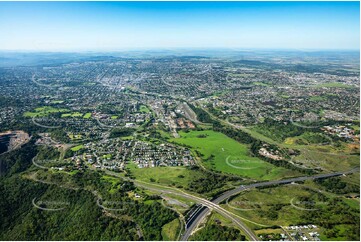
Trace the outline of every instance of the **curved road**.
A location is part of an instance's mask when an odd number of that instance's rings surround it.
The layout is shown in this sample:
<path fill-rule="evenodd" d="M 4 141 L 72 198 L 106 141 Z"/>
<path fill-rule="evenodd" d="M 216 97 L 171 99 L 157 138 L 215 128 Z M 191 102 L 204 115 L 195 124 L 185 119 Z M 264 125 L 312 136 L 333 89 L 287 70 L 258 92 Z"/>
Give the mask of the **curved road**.
<path fill-rule="evenodd" d="M 326 174 L 322 174 L 311 176 L 307 176 L 287 179 L 274 181 L 254 183 L 254 184 L 240 186 L 232 190 L 226 192 L 211 201 L 215 205 L 229 198 L 234 195 L 239 193 L 245 190 L 253 188 L 269 186 L 287 184 L 294 182 L 298 182 L 302 181 L 318 179 L 344 175 L 354 173 L 359 171 L 359 167 L 350 170 L 345 172 L 337 172 Z M 181 240 L 186 241 L 190 236 L 193 232 L 197 226 L 205 217 L 210 210 L 207 206 L 206 208 L 199 210 L 196 214 L 191 217 L 186 225 L 186 230 L 182 236 Z M 254 241 L 258 241 L 258 237 L 254 235 L 253 231 L 246 227 L 242 222 L 243 226 L 240 226 L 249 238 L 250 238 Z"/>

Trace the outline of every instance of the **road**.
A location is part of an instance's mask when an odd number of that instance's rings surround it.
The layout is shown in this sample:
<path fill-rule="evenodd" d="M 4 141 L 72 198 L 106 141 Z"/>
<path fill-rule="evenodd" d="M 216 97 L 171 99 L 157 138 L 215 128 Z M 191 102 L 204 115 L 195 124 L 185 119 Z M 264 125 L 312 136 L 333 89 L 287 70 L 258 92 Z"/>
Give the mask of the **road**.
<path fill-rule="evenodd" d="M 345 172 L 337 172 L 326 174 L 322 174 L 311 176 L 307 176 L 287 179 L 274 181 L 254 183 L 254 184 L 240 186 L 232 190 L 227 191 L 215 199 L 211 200 L 211 203 L 218 204 L 223 201 L 243 191 L 248 189 L 268 186 L 288 184 L 294 182 L 298 182 L 302 181 L 318 179 L 323 178 L 338 176 L 354 173 L 359 171 L 359 167 L 350 170 Z M 186 241 L 190 236 L 193 232 L 197 226 L 205 217 L 210 210 L 208 206 L 207 208 L 200 210 L 198 213 L 194 214 L 187 224 L 186 226 L 186 230 L 183 235 L 181 239 L 182 241 Z M 250 229 L 245 226 L 240 226 L 245 233 L 254 241 L 258 240 L 258 237 L 250 236 L 254 233 Z"/>
<path fill-rule="evenodd" d="M 118 177 L 124 180 L 130 181 L 134 183 L 137 187 L 141 187 L 149 190 L 158 192 L 162 194 L 172 194 L 186 198 L 192 200 L 197 203 L 202 205 L 207 208 L 213 209 L 226 218 L 227 218 L 233 222 L 243 231 L 244 231 L 247 237 L 252 240 L 257 240 L 257 236 L 244 224 L 242 220 L 238 218 L 235 214 L 208 200 L 183 191 L 177 188 L 168 187 L 156 184 L 153 184 L 146 182 L 134 180 L 123 176 L 118 173 L 106 170 L 105 169 L 106 174 Z M 186 224 L 186 228 L 188 227 Z"/>
<path fill-rule="evenodd" d="M 171 193 L 175 194 L 192 199 L 205 206 L 192 216 L 189 221 L 186 225 L 186 229 L 181 239 L 183 241 L 187 240 L 193 232 L 197 226 L 205 217 L 210 211 L 210 209 L 213 209 L 222 215 L 228 218 L 234 222 L 246 235 L 250 239 L 254 241 L 258 241 L 258 237 L 254 234 L 252 230 L 247 227 L 244 223 L 230 212 L 219 206 L 218 204 L 232 196 L 241 192 L 248 189 L 267 186 L 287 184 L 294 182 L 324 178 L 338 176 L 345 174 L 353 173 L 359 171 L 359 168 L 355 168 L 351 170 L 344 172 L 338 172 L 326 174 L 322 174 L 313 176 L 307 176 L 294 178 L 275 181 L 265 182 L 256 183 L 244 186 L 241 186 L 234 189 L 226 192 L 211 201 L 191 195 L 178 191 L 178 192 L 166 190 L 159 189 L 155 189 L 143 184 L 140 184 L 134 180 L 131 180 L 137 185 L 146 188 L 146 189 L 157 190 L 160 192 Z M 219 121 L 224 124 L 241 130 L 253 136 L 251 131 L 245 127 L 240 125 L 233 124 L 227 121 L 219 119 L 212 114 L 208 110 L 202 109 L 206 112 L 214 119 Z M 185 102 L 186 101 L 181 98 L 174 97 L 170 95 L 161 95 L 154 93 L 145 92 L 141 91 L 136 92 L 146 95 L 150 95 L 165 96 Z M 268 143 L 273 144 L 281 145 L 271 139 L 260 134 L 257 134 L 257 138 Z"/>
<path fill-rule="evenodd" d="M 282 147 L 282 144 L 279 143 L 270 138 L 263 135 L 257 132 L 253 131 L 242 125 L 239 125 L 231 123 L 227 120 L 224 120 L 217 117 L 210 112 L 205 108 L 202 108 L 201 105 L 199 105 L 198 101 L 194 101 L 196 102 L 193 102 L 193 105 L 197 106 L 207 113 L 212 119 L 217 121 L 223 124 L 240 130 L 246 133 L 255 138 L 270 144 L 274 144 Z M 257 137 L 256 138 L 255 133 L 257 133 Z"/>

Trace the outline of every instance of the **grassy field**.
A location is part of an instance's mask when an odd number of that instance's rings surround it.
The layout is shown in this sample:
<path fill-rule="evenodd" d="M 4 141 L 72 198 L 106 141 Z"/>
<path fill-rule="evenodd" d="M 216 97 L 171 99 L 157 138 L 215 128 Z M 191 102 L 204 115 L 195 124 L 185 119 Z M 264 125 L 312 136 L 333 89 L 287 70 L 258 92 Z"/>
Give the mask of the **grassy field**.
<path fill-rule="evenodd" d="M 317 186 L 310 186 L 313 181 L 309 181 L 306 185 L 286 185 L 270 188 L 258 189 L 254 189 L 244 192 L 229 200 L 221 206 L 243 218 L 250 227 L 254 229 L 262 229 L 271 226 L 285 226 L 301 224 L 315 224 L 320 228 L 321 240 L 346 240 L 352 231 L 347 232 L 342 230 L 344 228 L 351 228 L 349 224 L 343 222 L 349 216 L 342 213 L 338 214 L 336 210 L 347 211 L 349 207 L 354 208 L 352 220 L 359 216 L 359 199 L 354 199 L 344 200 L 347 198 L 339 197 L 346 203 L 339 203 L 336 207 L 333 203 L 334 199 L 339 196 L 325 191 L 317 189 Z M 334 221 L 335 227 L 340 229 L 336 236 L 332 236 L 326 237 L 326 227 L 322 229 L 323 220 Z M 342 208 L 335 208 L 338 206 L 342 206 Z"/>
<path fill-rule="evenodd" d="M 85 114 L 84 114 L 83 118 L 85 119 L 89 119 L 91 117 L 91 113 L 87 113 Z"/>
<path fill-rule="evenodd" d="M 61 104 L 65 102 L 62 100 L 54 100 L 49 103 L 54 104 Z"/>
<path fill-rule="evenodd" d="M 79 146 L 72 147 L 71 150 L 73 151 L 77 151 L 85 147 L 82 145 L 77 145 Z"/>
<path fill-rule="evenodd" d="M 112 154 L 105 154 L 107 155 L 103 155 L 102 158 L 105 159 L 109 159 L 107 158 L 111 159 L 112 158 Z"/>
<path fill-rule="evenodd" d="M 285 232 L 281 229 L 259 229 L 261 230 L 257 230 L 254 232 L 258 235 L 264 233 L 269 234 L 273 233 L 276 234 L 280 234 Z"/>
<path fill-rule="evenodd" d="M 149 113 L 150 112 L 149 108 L 145 105 L 141 105 L 139 109 L 140 112 L 145 113 Z"/>
<path fill-rule="evenodd" d="M 52 113 L 62 113 L 70 111 L 67 109 L 60 108 L 56 108 L 49 106 L 42 106 L 44 107 L 39 107 L 34 109 L 34 112 L 26 112 L 22 115 L 25 117 L 41 117 L 46 116 Z"/>
<path fill-rule="evenodd" d="M 71 115 L 71 113 L 64 113 L 66 114 L 62 114 L 61 117 L 61 118 L 70 117 Z"/>
<path fill-rule="evenodd" d="M 113 176 L 103 175 L 101 179 L 102 179 L 102 182 L 109 183 L 111 184 L 111 187 L 109 191 L 108 192 L 112 194 L 116 192 L 116 189 L 120 187 L 119 186 L 117 187 L 116 188 L 116 184 L 119 182 L 119 178 L 111 177 Z"/>
<path fill-rule="evenodd" d="M 175 219 L 169 223 L 164 225 L 162 228 L 162 236 L 164 241 L 173 241 L 177 240 L 177 238 L 180 228 L 180 223 L 178 218 L 176 219 Z"/>
<path fill-rule="evenodd" d="M 352 228 L 352 225 L 337 225 L 336 228 L 339 232 L 337 237 L 331 237 L 331 238 L 326 236 L 325 234 L 321 233 L 320 237 L 321 241 L 347 241 L 349 240 L 346 235 L 348 233 L 347 230 Z"/>
<path fill-rule="evenodd" d="M 233 212 L 238 215 L 256 223 L 269 226 L 278 225 L 285 226 L 305 222 L 299 217 L 303 211 L 304 205 L 300 202 L 300 198 L 305 197 L 316 197 L 318 193 L 307 190 L 303 187 L 298 185 L 286 185 L 274 188 L 270 188 L 259 190 L 255 189 L 247 192 L 242 193 L 233 199 L 231 199 L 225 204 L 221 206 Z M 275 211 L 275 207 L 281 205 L 283 207 L 278 211 Z M 256 224 L 250 226 L 259 227 Z M 277 216 L 271 213 L 276 212 Z M 323 205 L 320 201 L 319 205 Z M 302 209 L 297 209 L 298 206 Z M 294 203 L 296 207 L 292 206 Z"/>
<path fill-rule="evenodd" d="M 259 86 L 264 86 L 268 87 L 269 85 L 267 83 L 259 82 L 253 82 L 254 85 Z"/>
<path fill-rule="evenodd" d="M 327 98 L 323 96 L 311 96 L 309 99 L 309 100 L 314 102 L 325 101 Z"/>
<path fill-rule="evenodd" d="M 330 172 L 331 171 L 343 171 L 351 169 L 359 165 L 360 157 L 357 155 L 351 155 L 338 150 L 331 146 L 308 145 L 303 149 L 301 145 L 296 148 L 301 151 L 301 154 L 293 159 L 293 161 L 304 164 L 308 167 L 322 167 L 326 171 Z"/>
<path fill-rule="evenodd" d="M 165 185 L 171 186 L 176 185 L 180 185 L 184 187 L 187 187 L 190 180 L 192 176 L 196 176 L 198 174 L 194 171 L 189 170 L 184 167 L 164 167 L 142 168 L 138 168 L 136 164 L 131 163 L 126 166 L 131 170 L 131 174 L 135 176 L 137 180 L 140 180 L 146 182 L 150 182 L 154 180 L 155 183 L 159 183 Z"/>
<path fill-rule="evenodd" d="M 277 179 L 283 177 L 296 175 L 292 172 L 280 167 L 276 167 L 255 157 L 250 156 L 247 146 L 239 143 L 223 134 L 209 130 L 204 131 L 192 131 L 187 133 L 183 132 L 179 132 L 180 138 L 174 138 L 169 140 L 177 143 L 190 146 L 202 154 L 203 164 L 207 167 L 219 171 L 239 175 L 250 178 L 262 180 Z"/>
<path fill-rule="evenodd" d="M 359 155 L 358 155 L 360 147 L 358 144 L 354 144 L 343 142 L 337 142 L 337 147 L 335 142 L 327 134 L 312 132 L 308 131 L 298 136 L 287 137 L 281 140 L 275 141 L 273 142 L 283 148 L 299 150 L 302 153 L 291 160 L 300 165 L 302 164 L 311 169 L 321 167 L 325 172 L 336 171 L 344 171 L 358 166 L 359 162 Z M 253 127 L 255 133 L 251 134 L 256 138 L 267 141 L 260 136 L 257 136 L 257 132 L 261 132 L 258 127 Z M 272 136 L 278 130 L 271 132 L 264 129 L 262 132 L 266 134 L 269 133 L 268 136 Z"/>
<path fill-rule="evenodd" d="M 65 113 L 61 115 L 62 118 L 71 117 L 83 117 L 83 114 L 78 112 L 75 112 L 71 113 Z"/>

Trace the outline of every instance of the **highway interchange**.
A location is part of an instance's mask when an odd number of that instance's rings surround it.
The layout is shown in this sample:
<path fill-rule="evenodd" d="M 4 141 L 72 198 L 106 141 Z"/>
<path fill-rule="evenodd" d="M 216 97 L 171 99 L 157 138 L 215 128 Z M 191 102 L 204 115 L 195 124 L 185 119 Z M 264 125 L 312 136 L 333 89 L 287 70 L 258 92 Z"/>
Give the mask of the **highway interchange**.
<path fill-rule="evenodd" d="M 214 205 L 218 204 L 234 195 L 235 195 L 245 190 L 253 188 L 272 186 L 278 185 L 289 184 L 293 182 L 298 182 L 323 178 L 345 175 L 357 172 L 359 171 L 359 167 L 358 167 L 351 170 L 343 172 L 337 172 L 325 174 L 320 174 L 312 176 L 306 176 L 287 179 L 272 181 L 255 183 L 247 185 L 242 185 L 234 189 L 227 191 L 211 201 Z M 212 207 L 203 204 L 204 208 L 195 213 L 186 225 L 186 229 L 182 236 L 181 240 L 186 241 L 190 236 L 196 228 L 199 223 L 203 220 Z M 240 220 L 237 224 L 241 230 L 245 233 L 248 238 L 254 241 L 258 241 L 258 237 Z"/>
<path fill-rule="evenodd" d="M 241 231 L 243 231 L 247 238 L 252 241 L 258 241 L 258 238 L 251 229 L 247 227 L 240 217 L 220 206 L 219 203 L 241 192 L 249 189 L 256 188 L 281 185 L 310 180 L 325 178 L 345 175 L 359 172 L 359 166 L 350 170 L 342 172 L 336 172 L 324 174 L 320 174 L 309 176 L 305 176 L 285 179 L 272 181 L 260 182 L 239 186 L 231 190 L 226 191 L 216 198 L 212 199 L 211 201 L 186 192 L 179 189 L 151 183 L 135 180 L 125 177 L 118 173 L 110 171 L 104 171 L 109 175 L 115 176 L 134 183 L 136 186 L 162 194 L 171 194 L 183 197 L 194 201 L 199 205 L 199 209 L 190 216 L 185 224 L 185 230 L 181 236 L 181 241 L 187 241 L 199 224 L 211 210 L 213 210 L 232 221 Z"/>

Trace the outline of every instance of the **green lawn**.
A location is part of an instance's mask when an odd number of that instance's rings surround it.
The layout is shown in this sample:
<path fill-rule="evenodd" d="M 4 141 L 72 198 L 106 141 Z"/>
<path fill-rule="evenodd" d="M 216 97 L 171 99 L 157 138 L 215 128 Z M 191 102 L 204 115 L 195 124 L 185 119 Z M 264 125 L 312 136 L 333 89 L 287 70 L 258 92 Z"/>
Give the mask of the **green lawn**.
<path fill-rule="evenodd" d="M 322 96 L 311 96 L 309 99 L 309 100 L 314 102 L 325 101 L 326 99 L 326 97 Z"/>
<path fill-rule="evenodd" d="M 256 157 L 251 157 L 247 146 L 236 141 L 219 132 L 215 132 L 210 130 L 204 131 L 192 131 L 187 133 L 183 132 L 179 132 L 181 138 L 172 138 L 171 141 L 190 146 L 202 154 L 202 159 L 205 166 L 215 170 L 261 180 L 277 179 L 282 177 L 295 175 L 296 174 L 283 168 L 273 166 L 269 163 L 263 161 Z"/>
<path fill-rule="evenodd" d="M 325 87 L 331 87 L 346 88 L 353 88 L 353 86 L 348 85 L 341 83 L 336 82 L 333 82 L 329 83 L 324 83 L 313 86 L 316 88 Z"/>
<path fill-rule="evenodd" d="M 259 82 L 253 82 L 254 85 L 259 86 L 264 86 L 268 87 L 269 85 L 267 83 Z"/>
<path fill-rule="evenodd" d="M 72 147 L 71 150 L 73 151 L 77 151 L 85 147 L 82 145 L 77 145 L 79 146 Z"/>
<path fill-rule="evenodd" d="M 61 115 L 62 118 L 69 117 L 82 117 L 83 115 L 83 114 L 78 112 L 74 112 L 72 113 L 66 113 Z"/>
<path fill-rule="evenodd" d="M 34 109 L 34 112 L 26 112 L 22 115 L 25 117 L 41 117 L 49 115 L 47 114 L 56 113 L 62 113 L 70 111 L 68 109 L 60 108 L 56 108 L 49 106 L 42 106 L 44 107 L 39 107 Z"/>
<path fill-rule="evenodd" d="M 60 100 L 54 100 L 49 103 L 54 104 L 61 104 L 65 102 L 61 100 Z"/>
<path fill-rule="evenodd" d="M 140 112 L 145 113 L 149 113 L 150 112 L 149 108 L 145 105 L 141 105 L 139 109 Z"/>
<path fill-rule="evenodd" d="M 73 114 L 69 113 L 64 113 L 66 114 L 62 114 L 61 117 L 62 118 L 69 117 Z"/>
<path fill-rule="evenodd" d="M 291 97 L 288 95 L 281 95 L 279 96 L 285 99 L 287 99 Z"/>
<path fill-rule="evenodd" d="M 89 119 L 91 117 L 91 113 L 87 113 L 85 114 L 84 114 L 83 118 L 85 119 Z"/>
<path fill-rule="evenodd" d="M 101 156 L 105 159 L 109 159 L 107 158 L 111 159 L 112 158 L 112 154 L 108 154 Z"/>
<path fill-rule="evenodd" d="M 153 178 L 156 184 L 157 183 L 170 186 L 175 185 L 181 185 L 186 188 L 188 184 L 192 177 L 197 175 L 196 171 L 191 171 L 184 167 L 162 167 L 142 168 L 138 168 L 136 164 L 131 163 L 126 166 L 131 170 L 131 174 L 135 176 L 137 180 L 139 180 L 150 183 Z"/>

